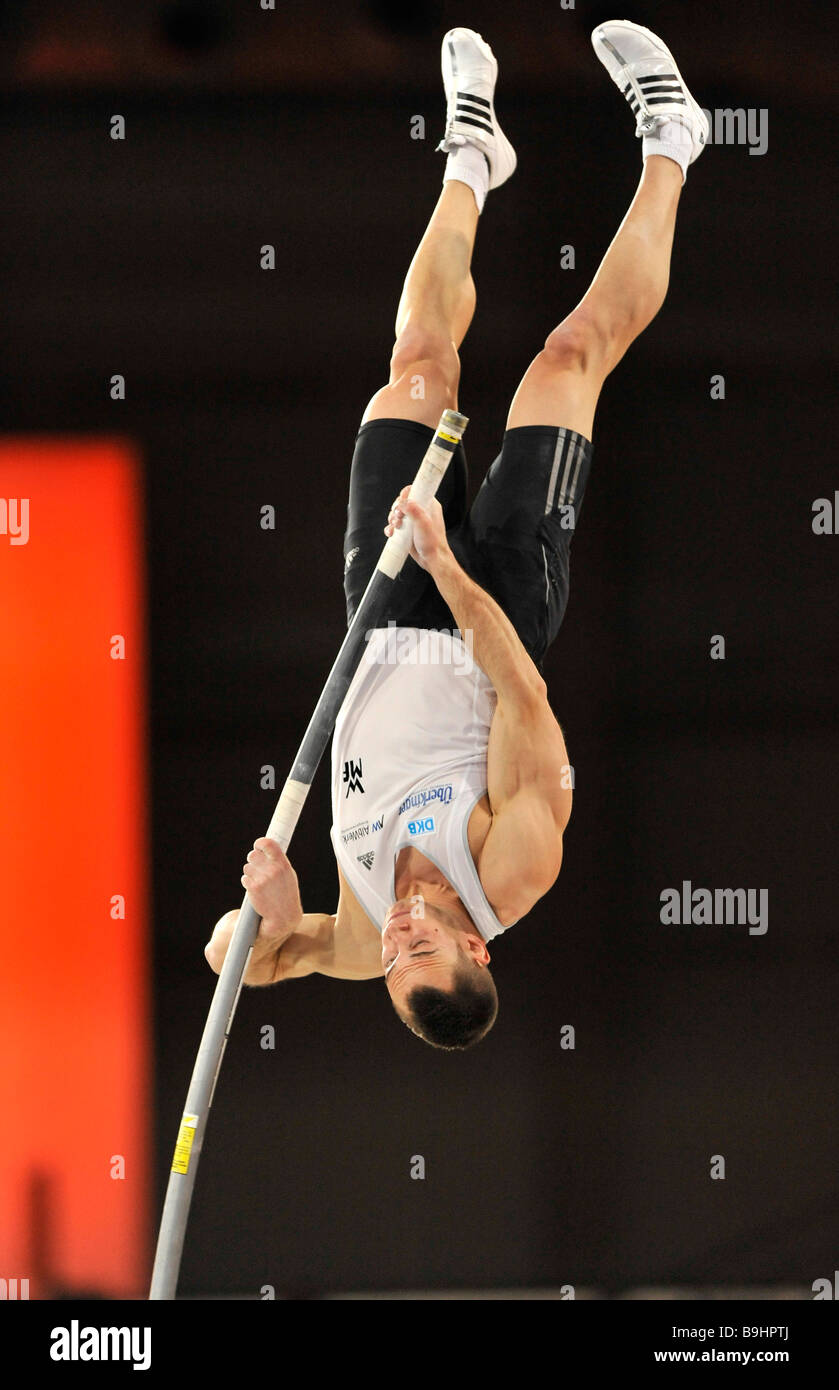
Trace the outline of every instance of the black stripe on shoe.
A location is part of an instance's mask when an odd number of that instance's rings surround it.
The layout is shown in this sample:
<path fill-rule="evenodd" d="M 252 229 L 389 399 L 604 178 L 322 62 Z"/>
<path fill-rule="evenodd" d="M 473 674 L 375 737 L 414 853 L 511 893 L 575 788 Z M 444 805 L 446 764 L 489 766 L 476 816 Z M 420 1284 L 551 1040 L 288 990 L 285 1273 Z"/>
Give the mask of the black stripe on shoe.
<path fill-rule="evenodd" d="M 659 78 L 653 79 L 640 79 L 640 85 L 643 95 L 652 94 L 659 94 L 667 91 L 684 92 L 683 84 L 677 81 L 672 81 Z M 621 90 L 625 96 L 634 89 L 631 83 L 627 83 Z"/>
<path fill-rule="evenodd" d="M 482 108 L 472 104 L 470 99 L 457 98 L 456 109 L 465 113 L 477 116 L 485 120 L 491 120 L 491 113 L 486 111 Z"/>
<path fill-rule="evenodd" d="M 645 85 L 662 81 L 674 81 L 678 82 L 678 77 L 676 73 L 663 73 L 661 74 L 651 74 L 637 79 L 640 86 L 644 87 Z"/>
<path fill-rule="evenodd" d="M 479 96 L 464 92 L 456 92 L 456 97 L 458 100 L 465 99 L 475 103 L 489 110 L 491 105 L 490 101 Z"/>
<path fill-rule="evenodd" d="M 492 126 L 485 121 L 476 119 L 470 116 L 462 115 L 456 113 L 454 118 L 457 123 L 471 125 L 479 128 L 491 135 L 495 133 Z"/>
<path fill-rule="evenodd" d="M 687 100 L 684 96 L 672 94 L 664 95 L 650 95 L 644 97 L 644 108 L 651 108 L 658 105 L 671 104 L 677 104 L 688 105 Z M 624 94 L 633 114 L 637 117 L 642 108 L 633 91 L 628 88 Z"/>
<path fill-rule="evenodd" d="M 683 93 L 684 89 L 681 83 L 668 83 L 670 82 L 644 86 L 642 89 L 644 95 L 659 94 L 666 92 L 674 92 Z"/>

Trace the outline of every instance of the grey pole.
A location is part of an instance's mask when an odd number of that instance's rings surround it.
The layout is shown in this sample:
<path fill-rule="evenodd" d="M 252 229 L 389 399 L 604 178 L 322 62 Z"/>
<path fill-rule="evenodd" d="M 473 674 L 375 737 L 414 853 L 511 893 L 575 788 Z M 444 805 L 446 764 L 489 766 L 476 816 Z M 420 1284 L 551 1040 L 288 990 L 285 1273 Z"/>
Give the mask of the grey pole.
<path fill-rule="evenodd" d="M 218 980 L 199 1047 L 176 1142 L 159 1232 L 149 1300 L 175 1299 L 176 1290 L 191 1199 L 208 1116 L 248 962 L 261 920 L 246 892 Z M 413 526 L 406 516 L 398 530 L 387 540 L 331 669 L 266 832 L 286 851 L 347 691 L 360 662 L 368 631 L 379 623 L 411 545 Z M 410 497 L 425 506 L 433 498 L 469 420 L 460 413 L 447 409 L 443 414 L 411 488 Z"/>

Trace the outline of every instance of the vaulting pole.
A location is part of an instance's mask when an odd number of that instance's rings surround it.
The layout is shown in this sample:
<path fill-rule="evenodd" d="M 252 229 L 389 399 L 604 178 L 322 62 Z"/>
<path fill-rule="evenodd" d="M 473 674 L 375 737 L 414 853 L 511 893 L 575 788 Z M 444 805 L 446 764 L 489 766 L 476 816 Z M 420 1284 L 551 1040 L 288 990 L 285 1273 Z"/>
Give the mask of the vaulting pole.
<path fill-rule="evenodd" d="M 261 920 L 246 892 L 216 986 L 196 1060 L 179 1129 L 158 1238 L 149 1300 L 175 1299 L 189 1209 L 209 1111 L 248 963 Z M 344 698 L 361 659 L 367 633 L 381 623 L 396 579 L 411 548 L 413 525 L 406 515 L 400 527 L 388 538 L 331 669 L 266 832 L 286 852 L 322 756 L 328 744 Z M 469 421 L 465 416 L 447 408 L 443 413 L 411 488 L 410 497 L 425 506 L 434 498 L 448 465 Z"/>

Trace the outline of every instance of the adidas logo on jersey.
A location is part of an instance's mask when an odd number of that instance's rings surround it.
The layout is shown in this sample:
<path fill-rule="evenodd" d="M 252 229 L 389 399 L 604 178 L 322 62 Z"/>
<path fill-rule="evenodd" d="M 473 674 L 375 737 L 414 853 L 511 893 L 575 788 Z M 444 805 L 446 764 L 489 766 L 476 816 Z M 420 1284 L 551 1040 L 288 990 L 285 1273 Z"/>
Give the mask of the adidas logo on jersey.
<path fill-rule="evenodd" d="M 368 871 L 371 869 L 375 855 L 375 851 L 372 851 L 356 856 L 358 861 L 361 862 Z"/>

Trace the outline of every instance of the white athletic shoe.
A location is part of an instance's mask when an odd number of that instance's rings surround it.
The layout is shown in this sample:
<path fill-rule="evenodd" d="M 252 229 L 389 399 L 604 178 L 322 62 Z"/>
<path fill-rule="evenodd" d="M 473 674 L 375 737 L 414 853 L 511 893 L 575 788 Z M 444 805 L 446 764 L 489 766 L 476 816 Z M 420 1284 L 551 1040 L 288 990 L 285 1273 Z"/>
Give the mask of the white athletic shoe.
<path fill-rule="evenodd" d="M 490 173 L 489 190 L 497 188 L 514 172 L 517 162 L 515 151 L 501 130 L 495 115 L 493 100 L 499 65 L 491 49 L 479 33 L 463 27 L 450 30 L 442 41 L 442 71 L 447 102 L 446 132 L 436 149 L 449 153 L 458 146 L 471 142 L 482 151 L 488 163 Z"/>
<path fill-rule="evenodd" d="M 666 44 L 648 29 L 625 20 L 608 22 L 595 28 L 592 34 L 592 42 L 595 52 L 630 105 L 636 120 L 636 136 L 654 135 L 658 127 L 666 121 L 676 120 L 686 128 L 685 139 L 690 138 L 692 148 L 688 163 L 692 163 L 703 150 L 709 135 L 709 123 L 702 109 L 691 95 Z"/>

